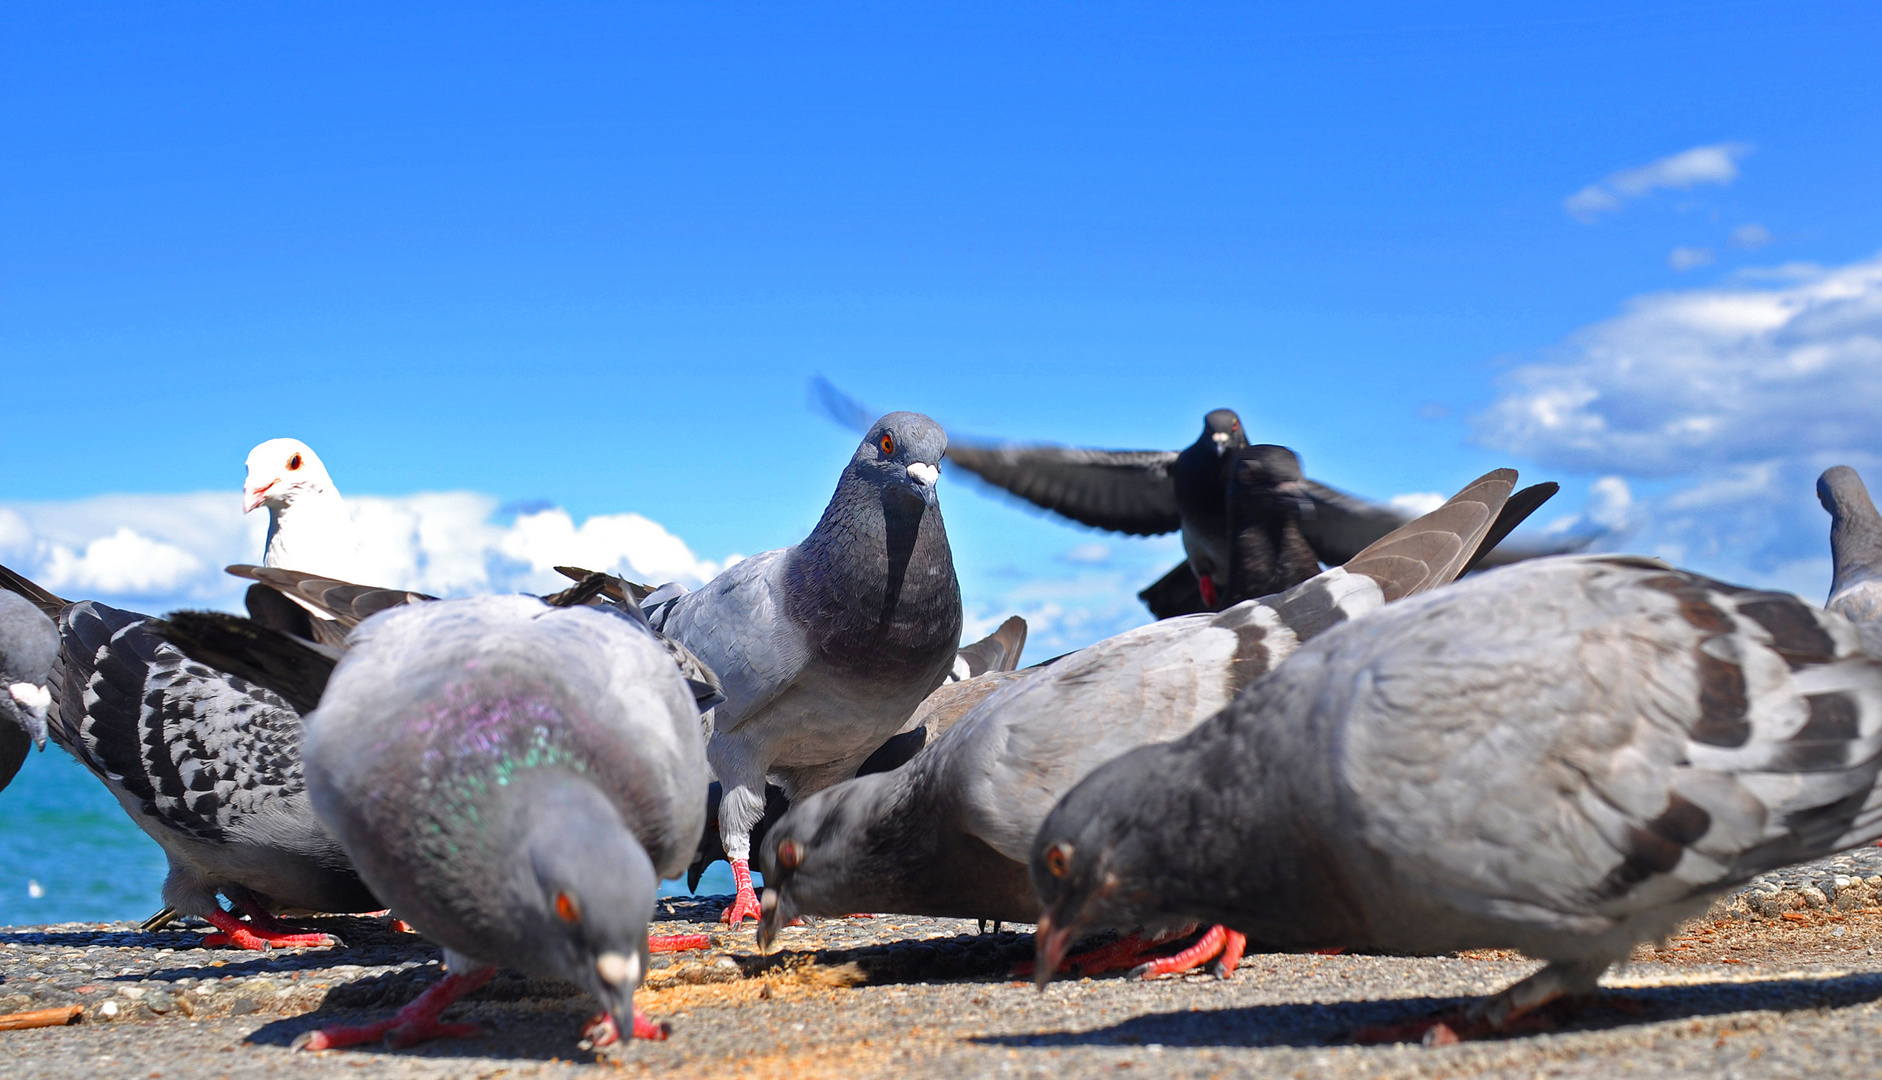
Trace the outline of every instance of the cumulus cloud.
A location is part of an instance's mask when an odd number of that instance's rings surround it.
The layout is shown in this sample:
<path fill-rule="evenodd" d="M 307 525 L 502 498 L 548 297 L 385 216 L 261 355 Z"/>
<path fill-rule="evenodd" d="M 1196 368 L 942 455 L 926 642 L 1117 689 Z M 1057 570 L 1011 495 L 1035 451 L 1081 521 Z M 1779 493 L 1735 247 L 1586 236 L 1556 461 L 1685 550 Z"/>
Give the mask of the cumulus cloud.
<path fill-rule="evenodd" d="M 1601 215 L 1618 211 L 1625 202 L 1643 197 L 1660 189 L 1687 190 L 1701 184 L 1728 184 L 1739 176 L 1737 161 L 1751 151 L 1750 145 L 1736 143 L 1720 143 L 1696 147 L 1635 168 L 1620 171 L 1569 196 L 1563 203 L 1565 211 L 1585 223 L 1594 223 Z"/>
<path fill-rule="evenodd" d="M 1735 227 L 1729 235 L 1729 241 L 1734 247 L 1746 250 L 1756 250 L 1772 243 L 1777 238 L 1764 226 L 1755 222 Z"/>
<path fill-rule="evenodd" d="M 681 539 L 640 514 L 597 515 L 578 523 L 565 509 L 550 507 L 512 513 L 487 494 L 459 491 L 392 497 L 352 497 L 347 501 L 359 527 L 368 582 L 447 596 L 506 591 L 546 592 L 567 583 L 552 567 L 564 564 L 611 571 L 643 581 L 701 584 L 739 557 L 716 561 L 697 557 Z M 74 501 L 0 504 L 0 560 L 56 592 L 154 612 L 187 605 L 239 609 L 245 584 L 221 571 L 229 563 L 259 561 L 267 515 L 243 515 L 236 493 L 209 492 L 166 495 L 102 496 Z"/>
<path fill-rule="evenodd" d="M 1418 516 L 1434 511 L 1446 501 L 1447 496 L 1436 492 L 1416 492 L 1392 496 L 1388 501 L 1388 505 L 1393 509 L 1409 515 Z"/>
<path fill-rule="evenodd" d="M 1556 469 L 1602 474 L 1652 488 L 1619 504 L 1638 525 L 1634 543 L 1655 554 L 1755 583 L 1800 588 L 1823 571 L 1826 521 L 1814 501 L 1813 478 L 1830 463 L 1882 469 L 1882 257 L 1839 267 L 1790 266 L 1743 275 L 1726 285 L 1640 296 L 1615 317 L 1582 329 L 1543 361 L 1519 367 L 1503 378 L 1498 399 L 1474 421 L 1478 441 Z"/>

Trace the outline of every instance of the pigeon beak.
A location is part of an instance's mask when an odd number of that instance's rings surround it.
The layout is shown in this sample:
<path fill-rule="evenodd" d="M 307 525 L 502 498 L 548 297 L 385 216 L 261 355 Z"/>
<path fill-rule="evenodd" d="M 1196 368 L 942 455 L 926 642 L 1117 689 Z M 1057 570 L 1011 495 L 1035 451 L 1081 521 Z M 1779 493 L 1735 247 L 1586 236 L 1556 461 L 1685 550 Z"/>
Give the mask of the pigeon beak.
<path fill-rule="evenodd" d="M 30 683 L 22 682 L 13 684 L 8 688 L 11 697 L 20 707 L 22 724 L 32 738 L 37 749 L 43 751 L 47 738 L 47 714 L 51 700 L 49 688 Z"/>
<path fill-rule="evenodd" d="M 1063 960 L 1070 945 L 1075 926 L 1058 927 L 1052 913 L 1048 911 L 1042 914 L 1036 926 L 1034 980 L 1038 989 L 1043 992 L 1052 979 Z"/>
<path fill-rule="evenodd" d="M 1215 445 L 1215 449 L 1219 457 L 1224 455 L 1227 451 L 1230 440 L 1230 434 L 1223 432 L 1218 432 L 1211 435 L 1211 439 Z"/>
<path fill-rule="evenodd" d="M 252 512 L 261 506 L 266 501 L 267 495 L 277 481 L 271 480 L 267 483 L 258 488 L 244 487 L 244 513 Z"/>
<path fill-rule="evenodd" d="M 762 952 L 769 952 L 781 931 L 796 915 L 795 906 L 786 904 L 783 898 L 785 890 L 781 884 L 765 888 L 760 904 L 761 916 L 757 936 L 757 942 Z"/>

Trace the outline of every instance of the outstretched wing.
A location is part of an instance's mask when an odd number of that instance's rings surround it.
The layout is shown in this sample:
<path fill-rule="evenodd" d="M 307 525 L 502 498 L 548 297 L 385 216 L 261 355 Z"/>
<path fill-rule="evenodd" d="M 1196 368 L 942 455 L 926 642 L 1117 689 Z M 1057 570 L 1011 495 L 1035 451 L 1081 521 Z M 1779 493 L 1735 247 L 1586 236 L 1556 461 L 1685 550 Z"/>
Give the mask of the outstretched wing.
<path fill-rule="evenodd" d="M 949 443 L 946 458 L 981 480 L 1045 509 L 1091 527 L 1135 535 L 1151 535 L 1176 531 L 1181 525 L 1171 471 L 1178 454 L 1173 451 L 1112 451 L 1036 445 L 991 445 L 954 440 Z"/>
<path fill-rule="evenodd" d="M 1792 596 L 1740 589 L 1643 560 L 1583 556 L 1501 572 L 1390 608 L 1328 644 L 1341 647 L 1317 658 L 1356 678 L 1332 678 L 1321 716 L 1345 715 L 1341 775 L 1370 848 L 1466 908 L 1549 927 L 1596 933 L 1632 915 L 1722 890 L 1755 874 L 1882 837 L 1882 662 L 1862 653 L 1855 627 Z"/>

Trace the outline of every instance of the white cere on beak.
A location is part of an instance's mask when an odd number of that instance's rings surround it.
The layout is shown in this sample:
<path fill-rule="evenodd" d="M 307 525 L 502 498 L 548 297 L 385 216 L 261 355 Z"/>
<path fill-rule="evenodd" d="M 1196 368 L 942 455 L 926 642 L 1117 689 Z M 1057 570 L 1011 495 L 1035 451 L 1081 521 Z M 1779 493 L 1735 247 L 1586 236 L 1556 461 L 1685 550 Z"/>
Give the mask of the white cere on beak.
<path fill-rule="evenodd" d="M 907 473 L 925 485 L 932 486 L 937 482 L 939 474 L 938 466 L 915 461 L 907 466 Z"/>
<path fill-rule="evenodd" d="M 640 961 L 638 955 L 626 955 L 612 951 L 601 954 L 596 961 L 597 973 L 605 983 L 615 986 L 638 982 L 640 974 Z"/>
<path fill-rule="evenodd" d="M 1211 439 L 1215 444 L 1218 455 L 1225 454 L 1230 437 L 1228 433 L 1222 432 L 1218 432 L 1211 435 Z"/>
<path fill-rule="evenodd" d="M 19 705 L 39 715 L 44 715 L 51 702 L 51 695 L 48 688 L 27 682 L 13 683 L 8 687 L 9 693 Z"/>

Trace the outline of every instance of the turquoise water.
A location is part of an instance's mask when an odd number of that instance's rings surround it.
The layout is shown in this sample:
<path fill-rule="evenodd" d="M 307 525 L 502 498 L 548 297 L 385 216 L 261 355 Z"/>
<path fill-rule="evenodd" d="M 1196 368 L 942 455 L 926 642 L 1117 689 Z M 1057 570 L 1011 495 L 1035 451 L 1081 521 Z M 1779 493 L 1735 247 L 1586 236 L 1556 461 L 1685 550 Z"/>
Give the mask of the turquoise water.
<path fill-rule="evenodd" d="M 160 847 L 137 828 L 102 784 L 63 750 L 50 743 L 45 751 L 33 753 L 10 785 L 0 793 L 0 926 L 73 921 L 141 920 L 162 908 L 161 889 L 167 866 Z M 724 894 L 734 891 L 730 868 L 721 861 L 700 880 L 701 894 Z M 663 883 L 661 895 L 688 895 L 683 880 Z"/>

